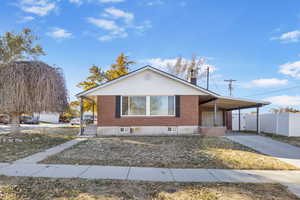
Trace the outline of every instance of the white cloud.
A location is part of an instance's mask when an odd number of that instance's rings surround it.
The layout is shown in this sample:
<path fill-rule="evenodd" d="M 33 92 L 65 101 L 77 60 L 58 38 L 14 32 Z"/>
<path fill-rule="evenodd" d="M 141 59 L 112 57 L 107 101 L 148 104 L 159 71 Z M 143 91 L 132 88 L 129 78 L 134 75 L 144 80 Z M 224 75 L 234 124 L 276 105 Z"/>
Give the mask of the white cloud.
<path fill-rule="evenodd" d="M 124 38 L 128 37 L 128 34 L 126 32 L 118 33 L 110 32 L 112 33 L 110 33 L 106 35 L 100 36 L 98 39 L 101 41 L 108 41 L 119 38 Z"/>
<path fill-rule="evenodd" d="M 83 3 L 83 1 L 81 0 L 69 0 L 70 3 L 80 4 L 79 5 Z"/>
<path fill-rule="evenodd" d="M 126 0 L 100 0 L 101 3 L 116 3 L 123 2 Z"/>
<path fill-rule="evenodd" d="M 89 16 L 88 21 L 91 23 L 95 25 L 100 28 L 107 30 L 111 30 L 116 31 L 122 29 L 114 22 L 116 21 L 111 20 L 101 19 L 90 17 Z"/>
<path fill-rule="evenodd" d="M 284 79 L 270 78 L 267 78 L 263 79 L 259 79 L 253 80 L 249 83 L 248 83 L 243 86 L 247 88 L 254 87 L 265 87 L 280 86 L 288 84 L 288 80 Z"/>
<path fill-rule="evenodd" d="M 279 66 L 279 72 L 283 74 L 291 76 L 296 78 L 300 78 L 300 61 L 295 61 L 297 62 L 289 62 L 285 64 Z"/>
<path fill-rule="evenodd" d="M 163 58 L 151 58 L 147 59 L 141 60 L 141 63 L 143 63 L 151 65 L 151 66 L 161 68 L 163 70 L 167 70 L 168 64 L 173 65 L 175 65 L 177 60 L 177 58 L 161 59 Z M 215 72 L 217 70 L 215 66 L 209 64 L 205 64 L 201 67 L 206 70 L 208 66 L 210 68 L 210 72 Z M 182 58 L 182 62 L 185 63 L 189 62 L 190 64 L 191 60 L 184 58 Z"/>
<path fill-rule="evenodd" d="M 299 42 L 300 40 L 300 30 L 296 30 L 294 31 L 289 32 L 285 33 L 284 33 L 280 36 L 278 37 L 274 37 L 270 39 L 272 40 L 280 40 L 284 42 Z"/>
<path fill-rule="evenodd" d="M 19 4 L 17 5 L 25 12 L 32 13 L 40 16 L 44 16 L 48 14 L 56 8 L 56 5 L 54 1 L 44 0 L 21 0 Z"/>
<path fill-rule="evenodd" d="M 162 5 L 165 3 L 161 0 L 156 0 L 152 1 L 147 2 L 147 4 L 145 5 L 152 6 L 158 5 Z"/>
<path fill-rule="evenodd" d="M 98 38 L 101 41 L 107 41 L 119 38 L 126 38 L 128 35 L 126 31 L 123 27 L 118 26 L 115 21 L 111 20 L 102 19 L 94 18 L 90 17 L 89 19 L 88 17 L 88 21 L 93 24 L 102 29 L 109 31 L 109 33 Z"/>
<path fill-rule="evenodd" d="M 24 23 L 34 20 L 35 18 L 31 16 L 26 16 L 22 18 L 19 22 L 20 23 Z"/>
<path fill-rule="evenodd" d="M 175 64 L 177 60 L 177 58 L 164 59 L 160 58 L 148 58 L 150 59 L 146 59 L 141 62 L 144 62 L 155 67 L 157 67 L 166 68 L 168 64 L 175 65 Z M 184 59 L 182 59 L 185 63 L 187 60 L 183 58 Z"/>
<path fill-rule="evenodd" d="M 98 39 L 101 41 L 109 41 L 113 39 L 114 38 L 110 35 L 103 35 L 105 36 L 100 36 Z"/>
<path fill-rule="evenodd" d="M 300 96 L 294 96 L 282 95 L 280 96 L 276 96 L 270 97 L 263 99 L 266 101 L 268 101 L 275 105 L 282 106 L 300 106 Z"/>
<path fill-rule="evenodd" d="M 113 7 L 110 7 L 105 9 L 103 13 L 101 18 L 89 17 L 87 19 L 88 22 L 106 31 L 106 33 L 99 36 L 98 39 L 101 41 L 110 41 L 114 39 L 120 38 L 124 38 L 128 37 L 128 33 L 131 31 L 141 35 L 148 29 L 152 27 L 151 21 L 147 20 L 143 21 L 144 22 L 139 25 L 137 25 L 133 22 L 135 17 L 133 13 L 127 12 L 124 11 Z"/>
<path fill-rule="evenodd" d="M 135 28 L 139 34 L 142 34 L 147 30 L 151 28 L 152 28 L 152 22 L 150 20 L 146 20 L 140 25 L 135 26 Z"/>
<path fill-rule="evenodd" d="M 56 39 L 67 38 L 68 38 L 72 37 L 72 33 L 71 33 L 64 29 L 60 28 L 55 27 L 57 28 L 53 28 L 53 31 L 47 33 L 47 35 Z"/>
<path fill-rule="evenodd" d="M 127 23 L 131 23 L 132 22 L 134 18 L 134 14 L 133 13 L 122 11 L 124 10 L 117 9 L 113 7 L 110 7 L 105 9 L 105 14 L 104 12 L 103 16 L 108 17 L 115 19 L 120 19 L 118 18 L 125 19 L 123 20 Z"/>

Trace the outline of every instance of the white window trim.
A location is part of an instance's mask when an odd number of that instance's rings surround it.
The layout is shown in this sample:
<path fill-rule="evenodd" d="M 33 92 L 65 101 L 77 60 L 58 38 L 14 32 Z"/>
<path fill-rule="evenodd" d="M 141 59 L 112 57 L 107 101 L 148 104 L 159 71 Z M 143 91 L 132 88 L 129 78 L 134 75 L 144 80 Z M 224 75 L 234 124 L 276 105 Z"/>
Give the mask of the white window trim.
<path fill-rule="evenodd" d="M 121 117 L 175 117 L 176 115 L 176 99 L 174 94 L 173 98 L 174 96 L 174 114 L 172 115 L 150 115 L 150 96 L 146 96 L 146 111 L 146 115 L 123 115 L 123 102 L 122 104 L 123 98 L 125 96 L 121 96 L 120 105 Z M 133 96 L 144 96 L 146 95 L 124 95 L 128 97 Z M 153 96 L 165 96 L 163 95 L 150 95 Z M 171 96 L 169 95 L 164 95 L 167 96 Z"/>

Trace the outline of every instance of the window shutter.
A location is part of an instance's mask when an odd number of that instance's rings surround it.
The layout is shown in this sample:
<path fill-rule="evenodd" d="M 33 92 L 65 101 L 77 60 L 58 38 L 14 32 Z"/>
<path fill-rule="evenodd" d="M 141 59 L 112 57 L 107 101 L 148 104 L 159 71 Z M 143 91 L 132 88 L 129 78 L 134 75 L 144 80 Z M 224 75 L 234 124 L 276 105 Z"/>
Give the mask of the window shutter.
<path fill-rule="evenodd" d="M 175 113 L 176 117 L 180 117 L 180 97 L 181 96 L 177 95 L 175 97 L 175 106 L 176 104 L 175 109 Z"/>
<path fill-rule="evenodd" d="M 121 112 L 121 104 L 120 106 L 121 100 L 121 96 L 116 96 L 116 100 L 115 107 L 116 105 L 115 110 L 115 116 L 116 118 L 120 118 L 121 115 L 120 110 Z"/>

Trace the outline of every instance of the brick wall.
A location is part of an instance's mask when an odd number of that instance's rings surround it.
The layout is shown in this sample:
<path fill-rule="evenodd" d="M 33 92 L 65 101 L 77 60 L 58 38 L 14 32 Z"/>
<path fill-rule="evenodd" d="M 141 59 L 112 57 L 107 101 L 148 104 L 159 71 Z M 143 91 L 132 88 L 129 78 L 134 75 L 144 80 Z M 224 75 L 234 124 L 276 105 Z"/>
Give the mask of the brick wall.
<path fill-rule="evenodd" d="M 198 105 L 199 100 L 199 96 L 193 95 L 186 96 L 181 96 L 180 103 L 180 117 L 157 117 L 153 116 L 145 117 L 127 117 L 115 118 L 115 103 L 116 99 L 115 96 L 98 96 L 97 100 L 98 118 L 98 126 L 197 126 L 201 124 L 200 119 L 201 121 L 199 112 L 201 112 Z"/>

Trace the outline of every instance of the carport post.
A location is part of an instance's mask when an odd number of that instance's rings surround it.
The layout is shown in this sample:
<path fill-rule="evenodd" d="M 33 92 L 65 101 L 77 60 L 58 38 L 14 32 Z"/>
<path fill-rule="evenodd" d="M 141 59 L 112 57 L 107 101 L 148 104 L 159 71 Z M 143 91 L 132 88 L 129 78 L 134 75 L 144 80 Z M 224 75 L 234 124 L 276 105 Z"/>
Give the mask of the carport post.
<path fill-rule="evenodd" d="M 83 127 L 83 99 L 84 98 L 80 97 L 80 135 L 83 135 L 83 130 L 84 132 Z"/>
<path fill-rule="evenodd" d="M 227 116 L 227 111 L 223 110 L 223 126 L 226 127 L 227 125 L 227 117 L 226 114 Z"/>
<path fill-rule="evenodd" d="M 240 107 L 238 110 L 238 129 L 240 133 L 241 130 L 241 120 Z"/>
<path fill-rule="evenodd" d="M 215 100 L 214 103 L 214 111 L 213 122 L 213 126 L 216 126 L 216 124 L 217 118 L 216 120 L 217 116 L 217 105 Z"/>
<path fill-rule="evenodd" d="M 257 122 L 256 121 L 257 124 L 257 133 L 260 133 L 260 129 L 259 116 L 259 107 L 257 107 L 257 113 L 256 111 L 257 118 L 256 116 Z"/>
<path fill-rule="evenodd" d="M 92 110 L 93 108 L 92 113 L 92 117 L 93 121 L 92 124 L 94 124 L 95 118 L 95 102 L 93 100 L 93 106 Z"/>

